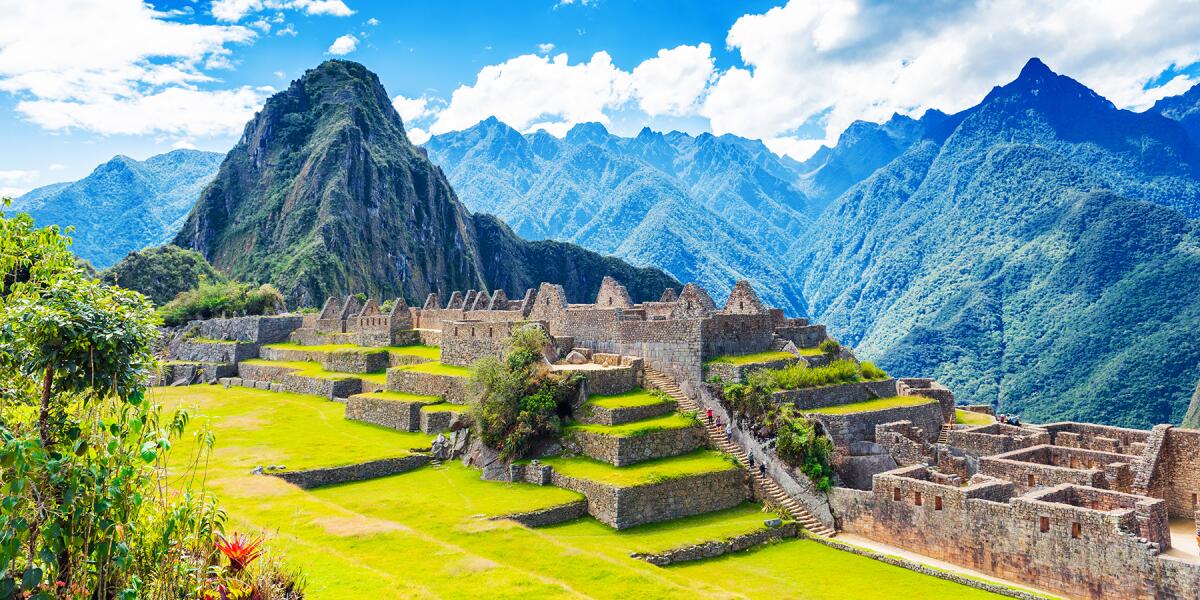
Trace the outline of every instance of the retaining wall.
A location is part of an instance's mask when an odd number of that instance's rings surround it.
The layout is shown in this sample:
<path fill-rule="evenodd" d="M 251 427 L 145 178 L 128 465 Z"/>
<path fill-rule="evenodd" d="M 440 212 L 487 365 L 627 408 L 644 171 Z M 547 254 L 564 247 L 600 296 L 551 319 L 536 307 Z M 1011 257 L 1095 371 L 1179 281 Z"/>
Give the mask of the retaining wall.
<path fill-rule="evenodd" d="M 680 455 L 704 446 L 707 440 L 703 429 L 697 426 L 687 428 L 652 431 L 640 435 L 621 437 L 586 431 L 574 430 L 570 434 L 583 453 L 592 458 L 620 467 L 651 459 Z"/>
<path fill-rule="evenodd" d="M 430 456 L 422 454 L 414 454 L 402 457 L 383 459 L 350 465 L 307 470 L 274 472 L 269 474 L 306 489 L 390 476 L 416 469 L 430 461 Z"/>

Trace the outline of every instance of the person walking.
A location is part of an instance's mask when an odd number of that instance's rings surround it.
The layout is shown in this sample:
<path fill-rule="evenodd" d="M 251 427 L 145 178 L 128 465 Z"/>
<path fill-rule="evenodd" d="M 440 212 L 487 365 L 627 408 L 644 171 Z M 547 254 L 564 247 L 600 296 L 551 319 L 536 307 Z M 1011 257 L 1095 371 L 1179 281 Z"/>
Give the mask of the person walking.
<path fill-rule="evenodd" d="M 708 408 L 706 411 L 707 421 L 709 425 L 712 425 L 713 421 L 713 412 L 711 408 Z"/>
<path fill-rule="evenodd" d="M 748 455 L 748 463 L 750 468 L 753 469 L 755 465 L 754 455 L 750 452 Z"/>
<path fill-rule="evenodd" d="M 724 429 L 724 430 L 726 437 L 731 439 L 732 435 L 732 423 L 727 423 Z"/>

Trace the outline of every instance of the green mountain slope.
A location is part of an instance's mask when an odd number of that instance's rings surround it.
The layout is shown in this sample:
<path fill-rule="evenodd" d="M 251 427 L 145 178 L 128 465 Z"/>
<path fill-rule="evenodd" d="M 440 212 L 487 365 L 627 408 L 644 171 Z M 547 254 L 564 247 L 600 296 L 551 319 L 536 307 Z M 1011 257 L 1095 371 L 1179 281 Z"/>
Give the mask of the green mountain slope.
<path fill-rule="evenodd" d="M 165 242 L 175 234 L 204 187 L 215 175 L 221 159 L 221 154 L 191 150 L 178 150 L 139 161 L 120 155 L 99 166 L 89 176 L 74 182 L 58 183 L 32 190 L 14 201 L 13 211 L 29 212 L 39 225 L 74 226 L 73 251 L 100 269 L 110 266 L 130 252 Z"/>
<path fill-rule="evenodd" d="M 293 305 L 319 305 L 327 295 L 361 292 L 377 297 L 403 296 L 411 302 L 422 301 L 429 292 L 502 287 L 513 296 L 538 283 L 541 277 L 558 282 L 539 264 L 525 263 L 527 256 L 545 264 L 558 260 L 570 298 L 579 301 L 594 293 L 609 268 L 632 290 L 648 291 L 642 298 L 656 297 L 664 287 L 678 284 L 659 270 L 637 269 L 564 245 L 533 248 L 484 219 L 472 216 L 459 202 L 443 174 L 408 140 L 400 119 L 376 76 L 357 63 L 333 60 L 308 71 L 285 91 L 273 96 L 249 125 L 192 211 L 174 243 L 200 252 L 218 269 L 242 281 L 275 283 Z"/>
<path fill-rule="evenodd" d="M 933 375 L 954 389 L 960 400 L 992 403 L 1033 420 L 1080 419 L 1135 426 L 1181 421 L 1200 372 L 1200 345 L 1192 333 L 1200 319 L 1200 298 L 1190 292 L 1200 281 L 1200 227 L 1192 217 L 1200 213 L 1200 152 L 1178 124 L 1155 114 L 1122 112 L 1080 84 L 1054 73 L 1034 59 L 1013 83 L 995 90 L 978 106 L 947 118 L 897 158 L 842 195 L 799 242 L 790 255 L 815 318 L 896 375 Z"/>

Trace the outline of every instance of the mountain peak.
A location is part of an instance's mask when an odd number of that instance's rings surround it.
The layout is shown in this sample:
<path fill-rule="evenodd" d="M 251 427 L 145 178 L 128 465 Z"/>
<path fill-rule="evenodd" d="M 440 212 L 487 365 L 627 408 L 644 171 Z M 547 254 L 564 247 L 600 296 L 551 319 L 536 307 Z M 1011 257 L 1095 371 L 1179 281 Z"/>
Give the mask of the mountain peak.
<path fill-rule="evenodd" d="M 601 142 L 609 136 L 609 132 L 601 123 L 595 122 L 587 122 L 574 125 L 566 134 L 565 139 L 571 143 Z"/>
<path fill-rule="evenodd" d="M 1018 80 L 1043 77 L 1056 75 L 1040 58 L 1032 57 L 1027 62 L 1021 70 L 1018 76 Z"/>

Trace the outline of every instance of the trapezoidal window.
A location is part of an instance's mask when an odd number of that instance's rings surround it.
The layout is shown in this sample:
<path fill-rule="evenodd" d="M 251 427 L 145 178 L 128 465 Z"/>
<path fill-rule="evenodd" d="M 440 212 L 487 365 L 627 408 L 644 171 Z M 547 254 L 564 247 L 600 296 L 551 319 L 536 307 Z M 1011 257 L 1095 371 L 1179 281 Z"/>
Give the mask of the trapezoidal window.
<path fill-rule="evenodd" d="M 607 302 L 607 304 L 611 306 L 613 303 L 613 299 L 612 297 L 608 297 Z"/>
<path fill-rule="evenodd" d="M 893 500 L 896 501 L 900 501 L 902 497 L 902 493 L 900 489 L 901 488 L 894 488 L 893 493 Z"/>
<path fill-rule="evenodd" d="M 1042 516 L 1044 517 L 1040 517 L 1040 531 L 1043 533 L 1049 532 L 1050 528 L 1050 521 L 1049 517 Z"/>
<path fill-rule="evenodd" d="M 1200 503 L 1200 499 L 1198 499 L 1198 494 L 1191 494 L 1191 504 L 1193 508 L 1193 509 L 1197 508 Z"/>
<path fill-rule="evenodd" d="M 1081 523 L 1077 522 L 1073 522 L 1071 529 L 1071 535 L 1073 539 L 1080 539 L 1082 535 L 1082 530 Z"/>
<path fill-rule="evenodd" d="M 915 505 L 920 507 L 923 503 L 922 493 L 920 492 L 915 492 L 914 501 Z"/>
<path fill-rule="evenodd" d="M 935 501 L 934 506 L 935 510 L 939 511 L 943 510 L 943 498 L 940 496 L 935 496 Z"/>
<path fill-rule="evenodd" d="M 1036 479 L 1034 474 L 1029 474 L 1027 480 L 1028 487 L 1034 487 L 1036 484 Z"/>

